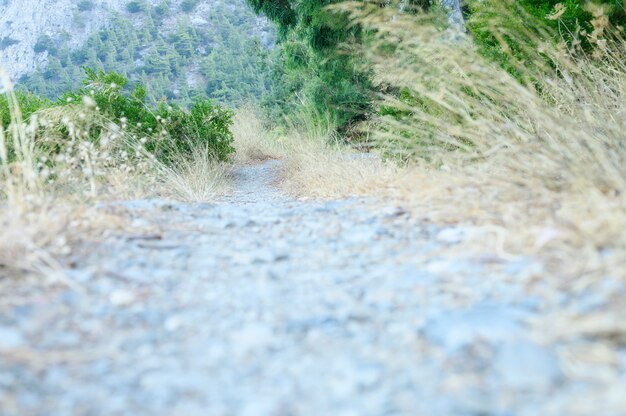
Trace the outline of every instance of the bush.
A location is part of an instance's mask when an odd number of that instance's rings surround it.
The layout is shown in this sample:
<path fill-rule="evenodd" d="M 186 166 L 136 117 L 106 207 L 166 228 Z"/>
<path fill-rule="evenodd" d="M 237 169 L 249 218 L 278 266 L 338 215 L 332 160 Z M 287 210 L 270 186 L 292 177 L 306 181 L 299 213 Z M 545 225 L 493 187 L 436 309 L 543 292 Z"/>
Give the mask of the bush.
<path fill-rule="evenodd" d="M 197 5 L 198 4 L 198 0 L 184 0 L 181 4 L 181 9 L 182 11 L 187 13 L 193 11 Z"/>
<path fill-rule="evenodd" d="M 0 99 L 0 199 L 6 197 L 10 204 L 23 203 L 26 195 L 37 198 L 52 190 L 66 190 L 74 196 L 80 195 L 92 198 L 113 192 L 120 186 L 120 177 L 125 183 L 129 178 L 145 180 L 145 186 L 166 191 L 185 198 L 204 198 L 213 194 L 216 182 L 225 170 L 219 167 L 233 152 L 232 113 L 206 100 L 198 100 L 190 111 L 178 106 L 169 106 L 164 102 L 157 108 L 148 107 L 145 102 L 147 93 L 142 85 L 129 86 L 125 77 L 119 74 L 88 70 L 82 88 L 67 93 L 57 102 L 42 100 L 31 94 L 13 92 L 11 86 L 7 86 L 7 93 Z"/>
<path fill-rule="evenodd" d="M 200 144 L 211 152 L 210 156 L 220 160 L 227 160 L 234 150 L 232 146 L 233 137 L 230 131 L 233 115 L 231 111 L 224 109 L 208 100 L 197 100 L 190 112 L 176 105 L 161 104 L 157 109 L 151 109 L 146 105 L 146 90 L 141 83 L 130 89 L 126 78 L 119 74 L 87 69 L 83 88 L 77 91 L 65 94 L 57 105 L 65 105 L 69 102 L 79 102 L 86 96 L 92 97 L 99 110 L 108 118 L 124 125 L 130 133 L 145 141 L 146 149 L 161 161 L 167 164 L 175 163 L 183 155 L 191 155 L 193 148 Z"/>
<path fill-rule="evenodd" d="M 139 0 L 134 0 L 128 3 L 127 2 L 126 8 L 128 12 L 133 13 L 138 13 L 144 11 L 146 7 L 144 2 Z"/>
<path fill-rule="evenodd" d="M 8 95 L 0 94 L 0 139 L 4 132 L 9 130 L 9 127 L 12 121 L 12 113 L 14 117 L 19 113 L 24 119 L 29 117 L 34 113 L 51 105 L 50 101 L 38 97 L 30 93 L 16 92 L 14 94 L 15 101 L 10 106 Z M 15 162 L 16 155 L 13 140 L 6 140 L 5 134 L 4 147 L 7 153 L 8 162 Z M 0 157 L 0 164 L 3 162 Z"/>
<path fill-rule="evenodd" d="M 17 92 L 16 93 L 17 102 L 20 108 L 23 117 L 27 118 L 38 110 L 52 106 L 52 102 L 46 99 L 43 99 L 31 93 Z M 1 126 L 6 129 L 9 125 L 11 121 L 10 110 L 7 98 L 5 95 L 0 95 L 0 118 Z"/>
<path fill-rule="evenodd" d="M 165 120 L 165 128 L 171 138 L 171 149 L 161 149 L 160 153 L 163 160 L 169 162 L 174 161 L 174 157 L 181 153 L 191 155 L 195 147 L 208 148 L 213 157 L 223 161 L 227 160 L 234 151 L 232 144 L 233 136 L 231 131 L 234 113 L 230 110 L 224 109 L 209 100 L 198 99 L 189 112 L 177 106 L 162 106 L 158 112 L 161 119 Z"/>
<path fill-rule="evenodd" d="M 54 42 L 50 36 L 46 35 L 41 35 L 38 39 L 34 46 L 34 50 L 37 54 L 46 51 L 53 55 L 56 53 L 56 46 Z"/>
<path fill-rule="evenodd" d="M 81 11 L 90 11 L 94 9 L 95 7 L 95 5 L 92 0 L 83 0 L 78 3 L 78 10 Z"/>

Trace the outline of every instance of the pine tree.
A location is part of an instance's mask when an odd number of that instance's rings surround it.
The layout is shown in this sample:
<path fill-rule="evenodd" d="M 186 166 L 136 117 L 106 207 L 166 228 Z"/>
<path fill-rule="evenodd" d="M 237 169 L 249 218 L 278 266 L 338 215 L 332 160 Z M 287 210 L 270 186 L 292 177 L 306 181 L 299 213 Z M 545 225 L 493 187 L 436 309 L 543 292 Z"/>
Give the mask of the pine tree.
<path fill-rule="evenodd" d="M 193 56 L 195 52 L 194 44 L 191 36 L 187 28 L 179 27 L 174 44 L 175 48 L 179 55 L 184 57 L 189 58 Z"/>
<path fill-rule="evenodd" d="M 43 74 L 46 80 L 57 80 L 61 77 L 63 70 L 62 66 L 58 58 L 51 56 L 48 61 L 46 68 Z"/>
<path fill-rule="evenodd" d="M 246 0 L 256 11 L 264 14 L 278 25 L 283 49 L 279 56 L 281 60 L 278 65 L 285 67 L 274 73 L 283 75 L 279 81 L 284 87 L 276 91 L 275 101 L 288 103 L 292 94 L 296 91 L 307 96 L 308 100 L 320 111 L 332 113 L 341 128 L 364 118 L 371 108 L 371 92 L 373 88 L 371 81 L 354 56 L 339 53 L 338 46 L 349 39 L 359 39 L 362 30 L 357 26 L 350 25 L 346 16 L 326 12 L 323 7 L 340 0 Z"/>

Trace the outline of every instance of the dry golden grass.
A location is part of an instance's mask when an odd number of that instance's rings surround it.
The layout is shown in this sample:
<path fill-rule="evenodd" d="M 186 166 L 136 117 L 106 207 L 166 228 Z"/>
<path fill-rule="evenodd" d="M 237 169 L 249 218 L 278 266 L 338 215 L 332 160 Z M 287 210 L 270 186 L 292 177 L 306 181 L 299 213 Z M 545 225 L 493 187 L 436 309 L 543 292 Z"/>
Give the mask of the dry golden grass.
<path fill-rule="evenodd" d="M 156 166 L 158 185 L 157 184 L 158 193 L 162 196 L 185 202 L 202 202 L 213 201 L 217 197 L 224 194 L 229 188 L 232 166 L 218 161 L 211 157 L 208 149 L 200 147 L 194 147 L 191 158 L 183 157 L 173 166 L 158 164 Z"/>
<path fill-rule="evenodd" d="M 21 211 L 5 206 L 0 207 L 0 226 L 2 233 L 0 240 L 0 279 L 11 276 L 25 278 L 32 276 L 39 278 L 39 283 L 76 286 L 64 273 L 68 266 L 65 260 L 73 254 L 75 247 L 102 240 L 114 232 L 120 232 L 128 228 L 127 220 L 123 216 L 90 206 L 51 201 L 28 205 L 26 209 Z"/>
<path fill-rule="evenodd" d="M 40 184 L 35 165 L 34 126 L 22 122 L 21 112 L 17 103 L 17 99 L 12 89 L 12 85 L 7 75 L 0 67 L 0 90 L 5 90 L 11 112 L 10 116 L 11 124 L 5 133 L 4 128 L 0 128 L 0 179 L 0 193 L 4 193 L 10 205 L 19 205 L 23 200 L 40 195 Z M 9 140 L 11 140 L 12 148 L 15 153 L 15 161 L 9 161 Z"/>
<path fill-rule="evenodd" d="M 385 162 L 378 155 L 359 153 L 349 147 L 338 143 L 333 122 L 328 117 L 305 109 L 286 120 L 287 128 L 270 131 L 264 128 L 261 112 L 249 107 L 238 112 L 234 129 L 236 153 L 236 162 L 241 163 L 257 162 L 269 159 L 279 159 L 283 160 L 280 185 L 288 193 L 303 198 L 338 198 L 371 194 L 387 187 L 398 172 L 393 162 Z"/>
<path fill-rule="evenodd" d="M 237 110 L 234 120 L 234 124 L 232 129 L 234 137 L 234 146 L 236 150 L 234 161 L 237 163 L 246 163 L 262 161 L 270 159 L 279 159 L 285 156 L 286 150 L 283 144 L 273 138 L 266 128 L 260 109 L 252 105 L 246 105 Z"/>
<path fill-rule="evenodd" d="M 394 163 L 383 161 L 378 155 L 357 153 L 351 149 L 328 143 L 328 136 L 322 136 L 315 140 L 302 140 L 295 132 L 291 132 L 290 148 L 283 164 L 282 187 L 288 192 L 299 197 L 325 198 L 337 198 L 380 194 L 392 185 L 399 172 Z"/>

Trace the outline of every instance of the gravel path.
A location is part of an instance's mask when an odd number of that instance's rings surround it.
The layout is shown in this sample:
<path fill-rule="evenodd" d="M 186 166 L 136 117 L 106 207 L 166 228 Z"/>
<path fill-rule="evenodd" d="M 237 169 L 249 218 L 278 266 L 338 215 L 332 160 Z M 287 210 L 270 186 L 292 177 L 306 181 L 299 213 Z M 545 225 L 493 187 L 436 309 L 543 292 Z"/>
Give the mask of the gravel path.
<path fill-rule="evenodd" d="M 68 274 L 77 287 L 50 292 L 16 292 L 0 308 L 0 415 L 269 415 L 438 415 L 625 415 L 626 359 L 624 348 L 589 338 L 569 337 L 549 327 L 570 310 L 592 309 L 601 300 L 553 295 L 535 279 L 543 267 L 530 258 L 504 259 L 493 255 L 462 257 L 453 248 L 466 237 L 466 229 L 414 223 L 403 209 L 360 198 L 327 202 L 295 200 L 280 193 L 274 185 L 279 167 L 278 161 L 238 168 L 234 193 L 217 204 L 188 205 L 161 201 L 128 201 L 109 208 L 129 210 L 134 226 L 153 231 L 114 236 L 101 243 L 84 243 Z"/>

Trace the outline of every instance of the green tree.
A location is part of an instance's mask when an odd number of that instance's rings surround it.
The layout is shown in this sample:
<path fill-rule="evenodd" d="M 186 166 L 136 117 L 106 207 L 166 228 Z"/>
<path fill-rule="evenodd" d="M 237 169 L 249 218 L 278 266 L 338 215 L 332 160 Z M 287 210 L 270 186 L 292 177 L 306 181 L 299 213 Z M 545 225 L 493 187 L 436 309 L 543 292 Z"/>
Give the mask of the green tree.
<path fill-rule="evenodd" d="M 192 57 L 194 54 L 194 43 L 189 28 L 179 28 L 177 33 L 174 37 L 174 46 L 179 55 L 188 58 Z"/>
<path fill-rule="evenodd" d="M 345 42 L 358 40 L 362 35 L 361 29 L 357 26 L 350 25 L 345 15 L 331 13 L 325 10 L 325 6 L 339 1 L 316 0 L 247 0 L 254 10 L 264 14 L 278 26 L 282 47 L 277 56 L 279 68 L 274 71 L 277 83 L 283 85 L 276 90 L 272 101 L 278 103 L 283 111 L 289 111 L 294 104 L 290 97 L 303 95 L 317 110 L 330 113 L 336 120 L 339 128 L 345 131 L 350 125 L 364 119 L 371 109 L 372 84 L 359 56 L 340 53 L 338 46 Z"/>
<path fill-rule="evenodd" d="M 56 53 L 57 48 L 55 43 L 49 35 L 41 35 L 37 40 L 34 46 L 34 51 L 37 53 L 41 53 L 46 51 L 52 55 Z"/>
<path fill-rule="evenodd" d="M 208 17 L 211 23 L 197 28 L 190 26 L 188 16 L 181 16 L 180 23 L 172 28 L 160 23 L 159 6 L 173 14 L 182 12 L 173 8 L 171 0 L 165 0 L 152 7 L 148 5 L 141 17 L 120 13 L 112 17 L 111 24 L 89 37 L 83 46 L 68 53 L 67 47 L 70 37 L 59 36 L 45 41 L 58 49 L 57 56 L 64 70 L 59 72 L 54 62 L 47 75 L 54 75 L 55 82 L 29 82 L 43 77 L 46 67 L 36 71 L 41 76 L 26 78 L 25 86 L 47 97 L 56 98 L 63 92 L 63 88 L 77 88 L 82 77 L 82 67 L 117 72 L 126 75 L 131 84 L 143 83 L 147 88 L 149 101 L 154 102 L 166 97 L 189 106 L 196 97 L 206 96 L 208 91 L 223 91 L 210 97 L 219 97 L 221 101 L 233 105 L 240 100 L 263 97 L 271 87 L 270 70 L 270 54 L 267 46 L 261 46 L 257 36 L 259 32 L 255 13 L 240 0 L 229 4 L 229 8 L 219 3 Z M 263 34 L 271 40 L 274 35 L 269 26 Z M 187 85 L 189 72 L 199 75 L 189 78 L 193 85 Z M 204 62 L 211 56 L 212 65 L 208 66 Z"/>
<path fill-rule="evenodd" d="M 46 80 L 56 80 L 60 79 L 63 72 L 63 68 L 59 59 L 53 56 L 54 57 L 50 57 L 46 68 L 43 74 Z"/>
<path fill-rule="evenodd" d="M 93 1 L 91 0 L 80 0 L 78 4 L 78 10 L 81 11 L 90 11 L 94 9 L 95 7 L 95 5 Z"/>
<path fill-rule="evenodd" d="M 156 6 L 154 10 L 158 17 L 164 17 L 168 14 L 170 10 L 171 4 L 170 0 L 163 0 L 158 4 L 160 5 Z"/>
<path fill-rule="evenodd" d="M 146 10 L 146 5 L 143 1 L 139 0 L 134 0 L 129 2 L 126 6 L 126 10 L 130 13 L 138 13 L 143 11 Z"/>

